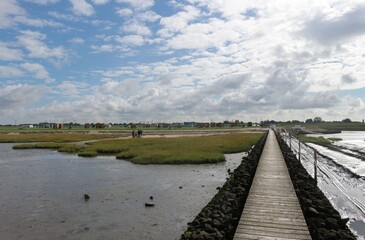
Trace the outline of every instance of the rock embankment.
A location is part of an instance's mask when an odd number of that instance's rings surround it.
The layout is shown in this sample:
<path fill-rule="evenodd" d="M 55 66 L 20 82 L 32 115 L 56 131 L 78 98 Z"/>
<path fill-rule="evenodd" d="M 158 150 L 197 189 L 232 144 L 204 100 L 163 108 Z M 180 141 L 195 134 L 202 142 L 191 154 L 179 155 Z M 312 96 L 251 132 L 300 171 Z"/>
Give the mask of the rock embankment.
<path fill-rule="evenodd" d="M 356 238 L 349 229 L 346 224 L 349 219 L 341 219 L 340 215 L 333 207 L 322 191 L 318 188 L 315 180 L 310 176 L 290 149 L 281 138 L 278 134 L 277 138 L 289 171 L 290 176 L 292 181 L 308 226 L 312 239 L 329 240 L 341 239 L 342 240 L 356 240 Z"/>
<path fill-rule="evenodd" d="M 188 223 L 188 229 L 182 234 L 181 239 L 184 240 L 199 240 L 208 239 L 212 240 L 219 239 L 233 239 L 234 235 L 250 189 L 258 163 L 266 141 L 267 132 L 258 142 L 250 152 L 247 157 L 244 157 L 242 162 L 238 168 L 233 172 L 225 184 L 220 188 L 218 192 L 196 217 L 193 221 Z"/>

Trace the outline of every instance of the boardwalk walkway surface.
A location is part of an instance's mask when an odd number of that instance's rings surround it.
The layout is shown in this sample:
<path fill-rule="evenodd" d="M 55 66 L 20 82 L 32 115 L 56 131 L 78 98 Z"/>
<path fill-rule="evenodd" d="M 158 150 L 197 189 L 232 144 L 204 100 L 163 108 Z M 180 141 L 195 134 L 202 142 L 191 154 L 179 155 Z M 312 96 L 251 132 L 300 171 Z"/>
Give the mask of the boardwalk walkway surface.
<path fill-rule="evenodd" d="M 296 195 L 285 163 L 275 135 L 272 130 L 270 130 L 254 178 L 243 212 L 233 240 L 254 239 L 276 239 L 280 240 L 289 239 L 311 239 L 303 214 Z"/>

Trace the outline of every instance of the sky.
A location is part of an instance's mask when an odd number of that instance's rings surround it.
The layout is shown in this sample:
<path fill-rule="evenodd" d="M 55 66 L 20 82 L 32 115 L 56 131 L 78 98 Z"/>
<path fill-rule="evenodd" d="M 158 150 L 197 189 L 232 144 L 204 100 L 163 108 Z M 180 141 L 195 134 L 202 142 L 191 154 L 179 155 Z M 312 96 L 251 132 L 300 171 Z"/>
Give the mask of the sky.
<path fill-rule="evenodd" d="M 0 124 L 31 123 L 46 122 L 140 122 L 211 121 L 238 120 L 242 121 L 281 120 L 303 120 L 316 117 L 329 121 L 347 118 L 361 122 L 365 115 L 365 1 L 313 0 L 300 1 L 284 0 L 54 0 L 0 0 Z"/>

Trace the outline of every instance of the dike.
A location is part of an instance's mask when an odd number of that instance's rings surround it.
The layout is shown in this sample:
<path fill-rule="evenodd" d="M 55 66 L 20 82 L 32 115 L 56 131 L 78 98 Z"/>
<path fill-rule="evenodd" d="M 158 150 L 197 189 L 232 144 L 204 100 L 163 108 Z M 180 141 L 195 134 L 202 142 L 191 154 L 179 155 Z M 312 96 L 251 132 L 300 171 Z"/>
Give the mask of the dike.
<path fill-rule="evenodd" d="M 244 157 L 242 162 L 230 176 L 224 185 L 220 188 L 218 192 L 206 206 L 201 211 L 192 222 L 189 222 L 187 230 L 181 235 L 181 240 L 202 240 L 207 239 L 211 240 L 222 239 L 229 240 L 233 239 L 235 232 L 243 210 L 256 170 L 259 160 L 265 144 L 268 132 L 266 132 L 249 153 L 247 157 Z"/>
<path fill-rule="evenodd" d="M 346 225 L 348 219 L 341 219 L 340 214 L 336 211 L 323 193 L 318 187 L 315 180 L 311 177 L 281 137 L 277 133 L 277 138 L 289 171 L 290 176 L 292 181 L 309 229 L 312 239 L 317 240 L 334 240 L 338 239 L 345 240 L 356 240 L 356 238 Z"/>

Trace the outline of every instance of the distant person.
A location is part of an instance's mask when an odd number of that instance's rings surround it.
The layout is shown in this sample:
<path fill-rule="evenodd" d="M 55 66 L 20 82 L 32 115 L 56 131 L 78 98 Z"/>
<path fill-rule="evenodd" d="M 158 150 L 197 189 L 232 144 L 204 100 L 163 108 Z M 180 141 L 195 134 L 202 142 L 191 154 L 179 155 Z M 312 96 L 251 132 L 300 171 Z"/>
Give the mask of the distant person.
<path fill-rule="evenodd" d="M 136 137 L 135 136 L 135 130 L 133 130 L 132 133 L 132 138 Z"/>

